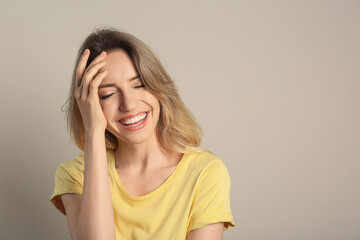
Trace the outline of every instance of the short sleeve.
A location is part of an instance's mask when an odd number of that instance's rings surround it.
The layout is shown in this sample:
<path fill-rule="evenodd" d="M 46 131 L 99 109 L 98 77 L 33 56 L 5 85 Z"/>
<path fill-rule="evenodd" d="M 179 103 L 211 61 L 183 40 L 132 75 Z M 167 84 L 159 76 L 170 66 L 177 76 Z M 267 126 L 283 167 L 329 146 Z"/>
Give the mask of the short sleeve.
<path fill-rule="evenodd" d="M 55 176 L 55 183 L 54 192 L 50 198 L 50 200 L 55 207 L 62 213 L 66 215 L 65 209 L 60 196 L 66 193 L 71 193 L 82 194 L 83 190 L 83 160 L 82 155 L 78 155 L 75 159 L 64 162 L 60 164 L 56 171 Z"/>
<path fill-rule="evenodd" d="M 224 163 L 218 158 L 217 158 L 206 165 L 199 176 L 195 188 L 195 193 L 192 207 L 190 213 L 190 219 L 187 232 L 199 228 L 203 227 L 209 224 L 220 222 L 224 222 L 224 231 L 235 226 L 230 206 L 230 193 L 231 183 L 230 176 Z"/>

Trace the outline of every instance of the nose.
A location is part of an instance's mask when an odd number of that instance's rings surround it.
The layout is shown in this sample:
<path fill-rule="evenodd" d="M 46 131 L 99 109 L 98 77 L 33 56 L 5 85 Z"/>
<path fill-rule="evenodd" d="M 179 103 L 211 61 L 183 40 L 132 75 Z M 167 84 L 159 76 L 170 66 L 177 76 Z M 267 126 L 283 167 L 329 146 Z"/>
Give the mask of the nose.
<path fill-rule="evenodd" d="M 123 91 L 120 98 L 119 110 L 125 112 L 129 112 L 135 109 L 136 107 L 137 101 L 136 96 L 133 95 L 135 94 L 132 94 L 126 91 Z"/>

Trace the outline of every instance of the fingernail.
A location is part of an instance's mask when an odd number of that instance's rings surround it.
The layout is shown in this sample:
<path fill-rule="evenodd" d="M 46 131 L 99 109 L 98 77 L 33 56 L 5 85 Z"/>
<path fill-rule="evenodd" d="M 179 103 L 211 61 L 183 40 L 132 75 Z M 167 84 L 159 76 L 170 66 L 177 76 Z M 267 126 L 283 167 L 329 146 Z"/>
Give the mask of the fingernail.
<path fill-rule="evenodd" d="M 87 54 L 88 50 L 89 49 L 85 49 L 85 52 L 84 50 L 83 55 Z"/>
<path fill-rule="evenodd" d="M 100 54 L 103 56 L 104 56 L 106 52 L 104 51 Z"/>

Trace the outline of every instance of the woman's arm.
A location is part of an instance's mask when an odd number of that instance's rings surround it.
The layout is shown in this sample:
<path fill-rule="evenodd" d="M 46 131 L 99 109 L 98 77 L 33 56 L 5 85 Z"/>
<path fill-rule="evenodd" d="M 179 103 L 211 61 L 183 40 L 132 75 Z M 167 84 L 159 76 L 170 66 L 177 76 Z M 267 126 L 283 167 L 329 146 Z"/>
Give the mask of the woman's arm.
<path fill-rule="evenodd" d="M 224 223 L 222 222 L 218 223 L 216 223 L 207 225 L 204 227 L 200 228 L 190 231 L 188 235 L 187 236 L 186 240 L 204 240 L 202 239 L 211 240 L 221 240 L 223 239 L 223 235 Z"/>
<path fill-rule="evenodd" d="M 105 76 L 107 71 L 101 73 L 101 69 L 106 63 L 104 60 L 105 52 L 94 59 L 86 70 L 86 63 L 89 56 L 89 52 L 88 50 L 82 55 L 76 70 L 76 81 L 75 97 L 77 101 L 84 125 L 85 131 L 84 162 L 84 176 L 83 191 L 80 198 L 69 195 L 64 197 L 64 206 L 68 216 L 68 224 L 72 238 L 79 240 L 116 240 L 113 206 L 110 189 L 108 173 L 106 148 L 105 141 L 105 131 L 107 122 L 100 105 L 98 94 L 98 86 Z"/>
<path fill-rule="evenodd" d="M 69 229 L 72 239 L 76 240 L 80 240 L 84 239 L 88 240 L 97 239 L 115 239 L 115 227 L 112 202 L 108 176 L 106 152 L 104 135 L 100 133 L 86 136 L 84 156 L 84 183 L 83 194 L 65 194 L 61 196 L 66 212 Z"/>
<path fill-rule="evenodd" d="M 111 196 L 108 172 L 106 151 L 105 142 L 105 132 L 100 133 L 88 134 L 85 139 L 84 164 L 84 185 L 79 212 L 78 224 L 78 228 L 80 239 L 92 240 L 103 239 L 115 239 L 115 229 L 113 207 Z"/>

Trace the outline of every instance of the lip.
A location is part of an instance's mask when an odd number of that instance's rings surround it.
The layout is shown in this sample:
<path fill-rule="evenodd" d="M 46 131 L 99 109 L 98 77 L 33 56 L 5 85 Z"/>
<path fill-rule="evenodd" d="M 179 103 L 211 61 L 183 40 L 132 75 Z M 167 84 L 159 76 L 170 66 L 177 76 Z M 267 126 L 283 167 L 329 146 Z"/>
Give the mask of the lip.
<path fill-rule="evenodd" d="M 149 115 L 149 112 L 143 112 L 147 114 L 145 119 L 140 124 L 133 127 L 123 125 L 119 120 L 118 123 L 118 124 L 125 129 L 131 131 L 136 131 L 141 129 L 144 128 L 147 123 Z M 135 116 L 137 115 L 141 113 L 139 113 L 131 116 Z M 122 118 L 125 119 L 127 118 Z"/>
<path fill-rule="evenodd" d="M 118 120 L 119 121 L 123 121 L 127 119 L 132 118 L 138 115 L 145 113 L 150 113 L 147 111 L 142 111 L 144 112 L 139 112 L 135 114 L 129 115 L 123 118 Z"/>

